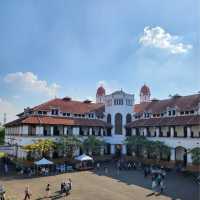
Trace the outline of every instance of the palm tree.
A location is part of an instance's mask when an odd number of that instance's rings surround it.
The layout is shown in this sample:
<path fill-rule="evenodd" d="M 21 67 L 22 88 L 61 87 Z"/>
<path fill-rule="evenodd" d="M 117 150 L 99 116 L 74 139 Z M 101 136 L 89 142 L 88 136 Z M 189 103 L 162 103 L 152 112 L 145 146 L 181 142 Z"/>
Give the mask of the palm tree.
<path fill-rule="evenodd" d="M 129 149 L 137 155 L 135 156 L 139 156 L 139 153 L 143 150 L 144 152 L 144 147 L 145 149 L 147 143 L 147 139 L 143 136 L 129 136 L 125 139 L 124 143 L 129 147 L 127 148 L 131 148 Z"/>
<path fill-rule="evenodd" d="M 99 140 L 99 139 L 92 135 L 93 136 L 88 136 L 88 138 L 84 140 L 83 145 L 83 149 L 84 151 L 88 151 L 89 154 L 95 153 L 93 154 L 99 154 L 101 149 L 101 148 L 105 146 L 105 142 L 103 140 Z"/>
<path fill-rule="evenodd" d="M 197 148 L 194 148 L 191 150 L 190 151 L 192 159 L 192 163 L 198 165 L 200 164 L 200 147 L 195 147 Z"/>
<path fill-rule="evenodd" d="M 127 137 L 124 143 L 130 148 L 130 150 L 136 154 L 136 156 L 139 156 L 140 151 L 144 157 L 145 154 L 149 154 L 151 157 L 159 160 L 161 157 L 161 155 L 168 156 L 170 153 L 170 147 L 169 147 L 162 142 L 158 141 L 154 141 L 148 140 L 143 136 L 131 136 Z"/>
<path fill-rule="evenodd" d="M 34 153 L 39 155 L 39 157 L 44 157 L 55 148 L 55 142 L 51 141 L 53 140 L 46 139 L 42 140 L 43 139 L 40 139 L 35 141 L 33 142 L 35 143 L 27 145 L 23 147 L 24 150 L 28 152 Z"/>
<path fill-rule="evenodd" d="M 158 160 L 161 160 L 159 159 L 163 156 L 164 157 L 168 157 L 170 153 L 170 147 L 169 147 L 162 142 L 158 141 L 148 141 L 147 144 L 147 150 L 149 155 L 154 158 Z"/>
<path fill-rule="evenodd" d="M 62 151 L 64 153 L 64 157 L 72 158 L 74 154 L 82 145 L 81 139 L 80 141 L 78 137 L 71 135 L 73 136 L 65 136 L 61 137 L 59 142 L 57 144 L 57 149 Z"/>

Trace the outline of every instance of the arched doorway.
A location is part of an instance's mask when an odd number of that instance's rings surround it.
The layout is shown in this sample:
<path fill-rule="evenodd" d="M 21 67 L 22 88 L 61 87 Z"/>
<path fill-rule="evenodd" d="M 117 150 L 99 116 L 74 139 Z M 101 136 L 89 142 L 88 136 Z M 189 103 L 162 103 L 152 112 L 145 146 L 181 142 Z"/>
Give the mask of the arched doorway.
<path fill-rule="evenodd" d="M 179 146 L 175 148 L 175 161 L 178 163 L 182 163 L 185 167 L 187 164 L 187 149 L 183 148 L 185 147 Z"/>
<path fill-rule="evenodd" d="M 122 145 L 120 144 L 116 144 L 115 147 L 115 156 L 118 158 L 120 158 L 122 154 Z"/>
<path fill-rule="evenodd" d="M 108 114 L 107 117 L 107 123 L 110 124 L 111 124 L 111 114 Z"/>
<path fill-rule="evenodd" d="M 115 134 L 117 134 L 121 135 L 122 133 L 122 114 L 118 113 L 115 115 Z"/>

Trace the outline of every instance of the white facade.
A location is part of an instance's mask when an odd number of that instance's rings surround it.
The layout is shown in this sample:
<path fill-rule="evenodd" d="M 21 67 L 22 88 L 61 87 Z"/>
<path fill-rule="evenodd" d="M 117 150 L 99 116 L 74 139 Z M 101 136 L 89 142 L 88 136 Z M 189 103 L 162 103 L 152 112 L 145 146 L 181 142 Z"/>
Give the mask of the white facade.
<path fill-rule="evenodd" d="M 30 130 L 31 126 L 27 125 L 22 125 L 10 127 L 6 127 L 6 133 L 5 142 L 14 145 L 22 146 L 33 143 L 35 140 L 42 139 L 51 139 L 55 141 L 59 141 L 59 136 L 66 135 L 71 134 L 79 136 L 83 139 L 90 135 L 94 135 L 103 140 L 110 145 L 110 153 L 115 154 L 118 150 L 122 155 L 126 155 L 127 151 L 124 141 L 128 135 L 127 132 L 126 125 L 133 120 L 134 113 L 133 112 L 135 103 L 133 94 L 128 94 L 121 90 L 111 93 L 113 94 L 96 96 L 96 101 L 105 105 L 104 117 L 100 119 L 92 111 L 83 115 L 78 115 L 74 113 L 70 113 L 70 116 L 64 116 L 66 117 L 79 118 L 83 119 L 84 118 L 92 120 L 97 119 L 104 121 L 111 125 L 111 128 L 106 129 L 101 127 L 77 126 L 72 126 L 58 125 L 56 128 L 60 135 L 54 135 L 54 125 L 45 126 L 37 124 L 34 128 L 33 134 Z M 157 140 L 162 142 L 171 147 L 171 160 L 182 160 L 184 155 L 184 149 L 187 151 L 187 162 L 191 163 L 191 156 L 189 152 L 191 148 L 200 147 L 200 125 L 192 125 L 186 127 L 187 135 L 185 138 L 185 126 L 163 126 L 159 127 L 155 126 L 143 127 L 139 127 L 137 131 L 136 128 L 132 128 L 129 135 L 138 135 L 138 133 L 146 137 L 150 140 L 156 141 Z M 150 101 L 150 92 L 147 96 L 143 95 L 141 100 L 144 102 Z M 21 150 L 18 150 L 18 157 L 25 157 L 25 153 Z M 192 113 L 194 115 L 198 115 L 200 111 L 200 107 Z M 63 114 L 58 110 L 58 116 L 63 118 Z M 175 111 L 175 115 L 179 117 L 180 111 Z M 168 117 L 168 109 L 163 117 Z M 46 115 L 53 117 L 50 111 Z M 153 118 L 153 115 L 148 115 L 148 118 Z M 108 134 L 108 129 L 112 132 Z M 160 131 L 162 132 L 162 136 L 160 136 Z M 183 149 L 176 149 L 180 147 Z"/>

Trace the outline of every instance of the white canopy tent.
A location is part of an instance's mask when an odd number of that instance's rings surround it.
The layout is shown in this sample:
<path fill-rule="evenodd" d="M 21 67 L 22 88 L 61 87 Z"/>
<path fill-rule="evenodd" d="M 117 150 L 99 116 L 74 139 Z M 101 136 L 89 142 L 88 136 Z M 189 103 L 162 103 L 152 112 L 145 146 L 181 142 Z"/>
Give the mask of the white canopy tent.
<path fill-rule="evenodd" d="M 83 154 L 77 157 L 75 157 L 75 160 L 82 161 L 80 162 L 85 161 L 93 161 L 93 158 L 85 154 Z"/>
<path fill-rule="evenodd" d="M 52 165 L 53 163 L 53 162 L 46 159 L 47 158 L 42 158 L 41 160 L 33 162 L 35 163 L 35 164 L 39 166 L 42 165 Z"/>

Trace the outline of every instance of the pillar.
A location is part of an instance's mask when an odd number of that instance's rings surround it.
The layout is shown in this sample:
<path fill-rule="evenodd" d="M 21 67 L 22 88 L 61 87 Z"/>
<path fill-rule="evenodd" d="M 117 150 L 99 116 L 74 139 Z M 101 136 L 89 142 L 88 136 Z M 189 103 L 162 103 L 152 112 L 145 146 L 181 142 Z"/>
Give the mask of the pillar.
<path fill-rule="evenodd" d="M 187 127 L 187 137 L 189 137 L 190 139 L 191 135 L 191 127 Z"/>
<path fill-rule="evenodd" d="M 174 137 L 174 127 L 170 127 L 170 137 Z"/>
<path fill-rule="evenodd" d="M 122 154 L 125 155 L 127 154 L 126 144 L 125 146 L 123 143 L 122 148 Z"/>
<path fill-rule="evenodd" d="M 115 145 L 113 144 L 111 144 L 111 154 L 115 154 Z"/>
<path fill-rule="evenodd" d="M 146 138 L 147 134 L 147 128 L 144 128 L 144 135 Z"/>
<path fill-rule="evenodd" d="M 102 127 L 100 131 L 102 137 L 103 135 L 103 133 L 104 131 Z"/>
<path fill-rule="evenodd" d="M 132 128 L 132 134 L 133 136 L 136 135 L 136 129 L 134 128 Z"/>
<path fill-rule="evenodd" d="M 79 130 L 80 132 L 79 127 L 73 127 L 73 135 L 78 136 L 79 134 Z"/>
<path fill-rule="evenodd" d="M 41 126 L 36 126 L 36 135 L 38 135 L 42 136 L 43 135 L 43 131 L 45 129 Z"/>
<path fill-rule="evenodd" d="M 171 161 L 175 161 L 175 149 L 173 148 L 171 148 L 171 153 L 170 151 L 171 155 L 170 153 L 170 159 Z"/>
<path fill-rule="evenodd" d="M 42 135 L 43 137 L 44 133 L 44 127 L 42 125 L 40 128 L 40 135 Z"/>
<path fill-rule="evenodd" d="M 159 127 L 156 127 L 156 137 L 159 137 Z"/>
<path fill-rule="evenodd" d="M 104 155 L 104 147 L 101 147 L 100 151 L 100 155 Z"/>
<path fill-rule="evenodd" d="M 50 130 L 51 136 L 53 136 L 54 127 L 52 126 L 51 125 Z"/>
<path fill-rule="evenodd" d="M 89 128 L 89 135 L 92 135 L 92 128 Z"/>
<path fill-rule="evenodd" d="M 68 127 L 64 126 L 64 135 L 67 135 Z"/>
<path fill-rule="evenodd" d="M 188 164 L 192 164 L 192 157 L 191 153 L 187 150 L 187 162 Z"/>

